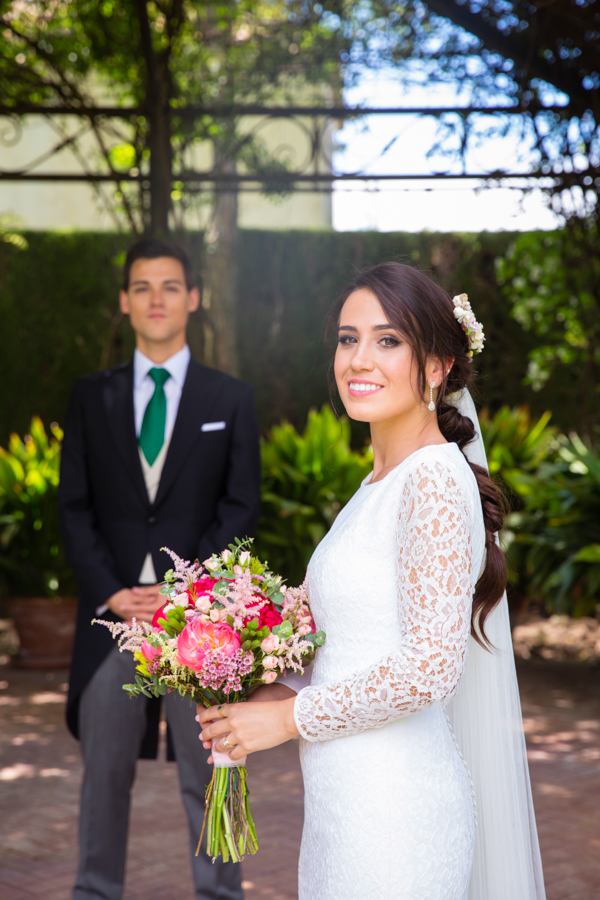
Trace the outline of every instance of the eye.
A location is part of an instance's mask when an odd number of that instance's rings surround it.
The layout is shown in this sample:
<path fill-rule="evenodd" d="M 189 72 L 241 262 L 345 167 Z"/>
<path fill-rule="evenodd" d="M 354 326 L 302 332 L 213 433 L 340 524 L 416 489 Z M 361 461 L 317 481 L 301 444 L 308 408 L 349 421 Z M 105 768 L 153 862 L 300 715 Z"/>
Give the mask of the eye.
<path fill-rule="evenodd" d="M 379 343 L 386 348 L 392 348 L 400 345 L 401 341 L 398 339 L 391 336 L 385 336 L 380 339 Z"/>
<path fill-rule="evenodd" d="M 348 345 L 352 343 L 356 343 L 356 338 L 351 335 L 340 335 L 338 338 L 338 343 L 341 345 Z"/>

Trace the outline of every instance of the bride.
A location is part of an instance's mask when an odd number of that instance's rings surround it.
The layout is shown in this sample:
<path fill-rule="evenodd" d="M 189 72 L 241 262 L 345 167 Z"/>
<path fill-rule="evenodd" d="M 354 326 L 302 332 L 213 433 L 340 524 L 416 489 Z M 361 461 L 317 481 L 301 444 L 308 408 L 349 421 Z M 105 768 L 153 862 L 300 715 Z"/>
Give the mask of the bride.
<path fill-rule="evenodd" d="M 316 626 L 328 634 L 304 687 L 289 680 L 259 689 L 252 702 L 199 711 L 203 741 L 236 759 L 298 736 L 305 787 L 305 820 L 299 868 L 299 900 L 542 900 L 545 896 L 529 782 L 505 595 L 506 566 L 495 537 L 502 524 L 502 502 L 487 472 L 475 411 L 468 392 L 474 354 L 483 347 L 483 335 L 465 295 L 451 299 L 437 284 L 413 268 L 390 262 L 363 272 L 341 296 L 331 315 L 338 334 L 334 366 L 336 385 L 349 417 L 370 424 L 374 456 L 373 470 L 317 548 L 309 565 L 309 595 Z"/>

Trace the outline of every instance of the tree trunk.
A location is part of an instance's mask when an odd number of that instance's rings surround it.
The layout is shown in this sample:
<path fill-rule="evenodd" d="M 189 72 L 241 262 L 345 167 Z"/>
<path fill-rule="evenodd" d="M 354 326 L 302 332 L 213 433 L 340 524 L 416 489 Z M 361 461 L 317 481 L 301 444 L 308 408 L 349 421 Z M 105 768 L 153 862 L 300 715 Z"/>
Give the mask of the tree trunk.
<path fill-rule="evenodd" d="M 172 150 L 170 128 L 170 112 L 163 104 L 165 99 L 161 97 L 153 110 L 149 120 L 150 130 L 148 144 L 150 152 L 150 171 L 149 175 L 150 189 L 150 210 L 149 233 L 155 237 L 167 237 L 169 232 L 169 215 L 171 208 Z"/>
<path fill-rule="evenodd" d="M 146 222 L 146 230 L 152 236 L 166 237 L 169 232 L 169 214 L 171 207 L 172 158 L 170 101 L 172 89 L 169 67 L 170 52 L 163 52 L 158 56 L 154 48 L 146 0 L 135 0 L 140 34 L 140 49 L 146 65 L 147 79 L 145 106 L 145 112 L 149 125 L 149 129 L 147 145 L 150 152 L 149 169 L 149 218 Z"/>
<path fill-rule="evenodd" d="M 203 300 L 203 308 L 209 314 L 211 327 L 205 336 L 204 353 L 206 363 L 235 376 L 239 375 L 237 298 L 239 266 L 238 192 L 233 184 L 230 190 L 216 190 L 214 205 L 210 222 L 205 235 L 205 270 Z M 223 157 L 215 149 L 215 170 L 224 173 L 236 173 L 236 160 Z"/>

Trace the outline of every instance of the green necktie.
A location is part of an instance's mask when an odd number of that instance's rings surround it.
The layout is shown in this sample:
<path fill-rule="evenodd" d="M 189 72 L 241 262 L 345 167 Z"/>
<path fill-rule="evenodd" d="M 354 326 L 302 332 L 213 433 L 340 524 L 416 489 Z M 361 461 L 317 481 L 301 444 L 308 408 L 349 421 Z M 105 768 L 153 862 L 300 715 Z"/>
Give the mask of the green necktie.
<path fill-rule="evenodd" d="M 153 465 L 164 443 L 166 416 L 166 397 L 164 389 L 164 384 L 171 375 L 166 369 L 158 368 L 151 368 L 148 373 L 155 383 L 155 389 L 153 395 L 148 404 L 145 411 L 138 443 L 149 465 Z"/>

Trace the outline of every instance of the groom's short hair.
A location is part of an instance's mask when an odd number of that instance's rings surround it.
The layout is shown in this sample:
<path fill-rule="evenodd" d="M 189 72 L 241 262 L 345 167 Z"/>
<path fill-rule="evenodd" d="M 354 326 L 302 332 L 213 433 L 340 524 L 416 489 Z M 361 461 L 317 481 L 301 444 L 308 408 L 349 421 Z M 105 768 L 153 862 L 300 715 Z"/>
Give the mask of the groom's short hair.
<path fill-rule="evenodd" d="M 157 238 L 144 238 L 134 244 L 127 253 L 123 271 L 123 290 L 128 291 L 131 268 L 134 262 L 139 259 L 154 259 L 164 257 L 174 258 L 180 262 L 184 271 L 186 286 L 188 291 L 196 286 L 196 279 L 191 259 L 185 250 L 174 242 Z"/>

